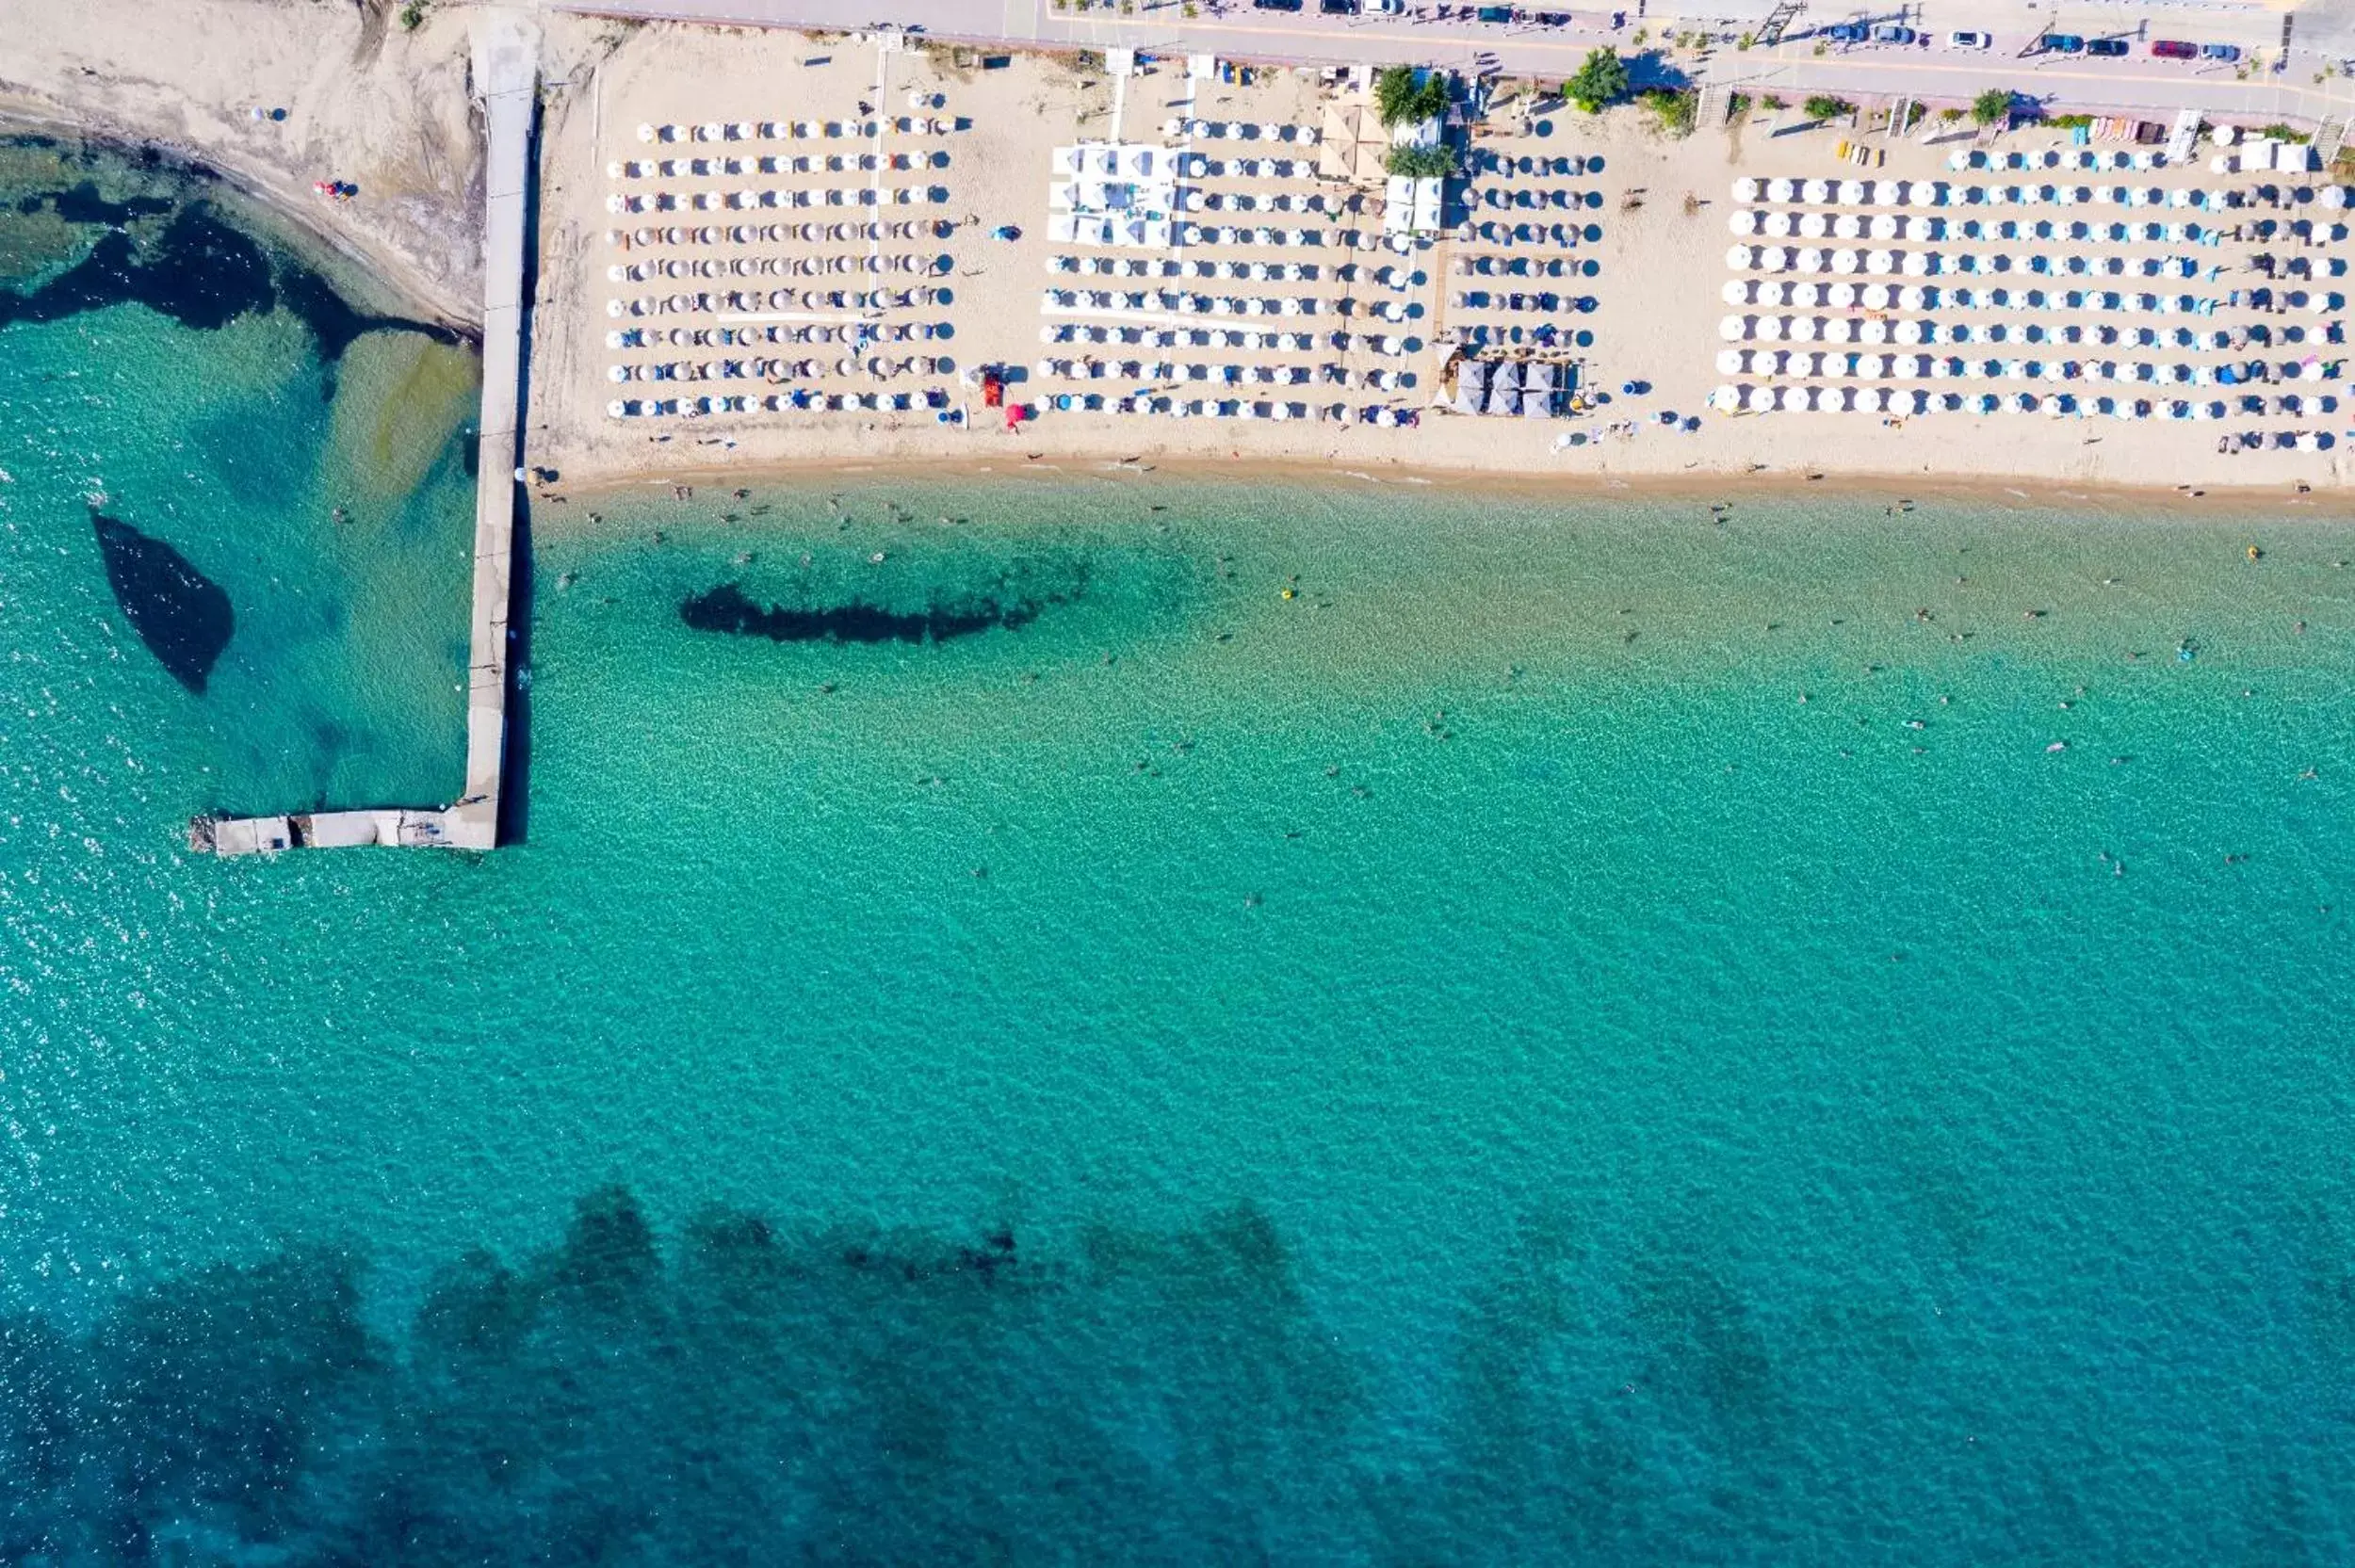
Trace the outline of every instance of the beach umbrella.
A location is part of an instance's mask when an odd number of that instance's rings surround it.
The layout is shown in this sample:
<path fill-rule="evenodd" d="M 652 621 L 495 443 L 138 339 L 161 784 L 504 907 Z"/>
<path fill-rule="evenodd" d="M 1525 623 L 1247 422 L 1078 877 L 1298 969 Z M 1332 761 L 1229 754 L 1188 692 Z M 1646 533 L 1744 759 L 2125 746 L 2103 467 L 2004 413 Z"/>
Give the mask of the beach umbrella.
<path fill-rule="evenodd" d="M 1728 280 L 1721 289 L 1721 299 L 1727 305 L 1741 305 L 1750 302 L 1751 285 L 1744 280 Z"/>
<path fill-rule="evenodd" d="M 1859 323 L 1861 340 L 1868 344 L 1879 344 L 1887 342 L 1890 336 L 1890 324 L 1878 319 L 1868 319 Z"/>
<path fill-rule="evenodd" d="M 1884 240 L 1896 239 L 1905 234 L 1907 226 L 1905 219 L 1894 215 L 1881 214 L 1870 219 L 1869 232 L 1872 237 Z"/>
<path fill-rule="evenodd" d="M 2014 393 L 2004 399 L 2004 406 L 2007 412 L 2033 412 L 2037 405 L 2037 399 L 2030 395 L 2022 393 Z"/>
<path fill-rule="evenodd" d="M 1797 218 L 1791 212 L 1777 210 L 1761 214 L 1761 232 L 1771 237 L 1786 237 L 1793 234 L 1797 225 Z"/>
<path fill-rule="evenodd" d="M 1833 271 L 1844 275 L 1857 273 L 1861 263 L 1861 258 L 1856 250 L 1843 248 L 1831 253 L 1830 261 Z"/>
<path fill-rule="evenodd" d="M 1809 179 L 1801 186 L 1801 199 L 1809 204 L 1824 204 L 1832 201 L 1833 189 L 1830 182 L 1821 179 Z"/>
<path fill-rule="evenodd" d="M 1869 252 L 1864 259 L 1867 272 L 1876 275 L 1886 275 L 1894 272 L 1899 263 L 1899 256 L 1893 251 L 1876 249 Z"/>
<path fill-rule="evenodd" d="M 1843 282 L 1827 285 L 1822 292 L 1821 303 L 1836 308 L 1844 309 L 1854 306 L 1858 302 L 1859 291 L 1857 285 Z"/>
<path fill-rule="evenodd" d="M 1762 225 L 1762 215 L 1753 210 L 1742 209 L 1729 213 L 1728 223 L 1729 232 L 1738 236 L 1753 235 L 1761 232 Z"/>
<path fill-rule="evenodd" d="M 1837 187 L 1837 202 L 1843 205 L 1860 205 L 1866 201 L 1866 187 L 1862 182 L 1851 179 L 1841 181 Z"/>
<path fill-rule="evenodd" d="M 1795 223 L 1796 233 L 1803 237 L 1821 238 L 1828 234 L 1831 225 L 1830 218 L 1824 213 L 1810 212 L 1798 215 Z"/>
<path fill-rule="evenodd" d="M 1927 324 L 1915 319 L 1902 319 L 1892 324 L 1890 329 L 1894 341 L 1901 345 L 1916 345 L 1925 342 L 1928 330 Z"/>
<path fill-rule="evenodd" d="M 1950 170 L 1959 172 L 1975 166 L 1973 160 L 1981 156 L 1974 151 L 1957 150 L 1948 154 L 1947 165 Z"/>
<path fill-rule="evenodd" d="M 1868 230 L 1868 220 L 1854 214 L 1840 214 L 1833 218 L 1830 225 L 1830 232 L 1834 237 L 1845 239 L 1862 238 Z"/>
<path fill-rule="evenodd" d="M 1753 177 L 1738 177 L 1732 184 L 1733 200 L 1744 202 L 1754 202 L 1759 200 L 1762 189 L 1760 181 Z"/>
<path fill-rule="evenodd" d="M 1813 318 L 1801 316 L 1792 319 L 1789 324 L 1788 336 L 1793 342 L 1816 342 L 1821 335 L 1819 323 Z"/>
<path fill-rule="evenodd" d="M 1758 248 L 1738 245 L 1729 249 L 1726 257 L 1726 264 L 1730 269 L 1743 269 L 1758 266 Z"/>
<path fill-rule="evenodd" d="M 1745 351 L 1733 348 L 1720 349 L 1716 357 L 1716 368 L 1721 375 L 1736 375 L 1746 369 L 1749 357 Z"/>
<path fill-rule="evenodd" d="M 1918 277 L 1930 275 L 1940 269 L 1940 258 L 1938 253 L 1925 251 L 1911 251 L 1905 255 L 1901 269 L 1905 275 Z"/>
<path fill-rule="evenodd" d="M 1825 270 L 1828 260 L 1827 253 L 1822 248 L 1809 247 L 1798 250 L 1795 258 L 1795 270 L 1808 273 L 1819 273 Z"/>
<path fill-rule="evenodd" d="M 1786 318 L 1776 316 L 1762 316 L 1757 319 L 1756 335 L 1761 341 L 1774 342 L 1782 340 L 1786 331 Z"/>
<path fill-rule="evenodd" d="M 1778 203 L 1786 203 L 1795 200 L 1798 189 L 1797 185 L 1793 180 L 1786 178 L 1776 178 L 1769 181 L 1766 186 L 1766 196 L 1769 201 Z"/>

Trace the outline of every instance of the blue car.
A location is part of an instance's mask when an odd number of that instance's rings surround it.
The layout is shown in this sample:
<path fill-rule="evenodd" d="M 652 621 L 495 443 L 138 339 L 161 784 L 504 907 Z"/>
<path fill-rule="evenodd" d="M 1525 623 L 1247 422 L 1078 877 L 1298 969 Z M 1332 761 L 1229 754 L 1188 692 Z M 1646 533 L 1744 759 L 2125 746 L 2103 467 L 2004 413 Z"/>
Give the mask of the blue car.
<path fill-rule="evenodd" d="M 2039 40 L 2038 51 L 2070 54 L 2082 53 L 2087 42 L 2082 36 L 2058 33 L 2048 33 Z"/>
<path fill-rule="evenodd" d="M 2237 61 L 2241 57 L 2242 51 L 2238 46 L 2225 43 L 2210 43 L 2200 46 L 2201 58 L 2228 62 Z"/>
<path fill-rule="evenodd" d="M 1827 38 L 1833 42 L 1845 43 L 1860 43 L 1866 41 L 1869 36 L 1868 24 L 1860 23 L 1845 23 L 1832 25 L 1827 31 Z"/>

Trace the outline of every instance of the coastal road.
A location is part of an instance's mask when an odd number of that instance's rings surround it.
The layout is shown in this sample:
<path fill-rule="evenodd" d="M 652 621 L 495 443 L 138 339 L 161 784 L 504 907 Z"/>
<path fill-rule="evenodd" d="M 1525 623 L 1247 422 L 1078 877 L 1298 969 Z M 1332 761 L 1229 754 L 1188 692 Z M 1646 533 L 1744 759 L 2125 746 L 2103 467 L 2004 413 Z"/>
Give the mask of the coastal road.
<path fill-rule="evenodd" d="M 2164 117 L 2184 106 L 2242 118 L 2317 121 L 2355 114 L 2355 80 L 2337 68 L 2355 51 L 2355 0 L 2312 0 L 2290 8 L 2289 54 L 2282 56 L 2284 9 L 2278 0 L 2063 0 L 2057 8 L 2017 0 L 1930 0 L 1872 7 L 1811 4 L 1778 48 L 1741 50 L 1730 44 L 1772 11 L 1774 0 L 1703 0 L 1681 6 L 1622 0 L 1615 8 L 1575 8 L 1566 27 L 1426 21 L 1431 0 L 1410 0 L 1415 14 L 1402 18 L 1323 16 L 1308 0 L 1298 12 L 1259 11 L 1234 1 L 1189 19 L 1179 0 L 1142 0 L 1128 16 L 1107 2 L 1081 12 L 1040 0 L 539 0 L 548 8 L 636 18 L 848 30 L 892 24 L 959 41 L 1048 47 L 1131 47 L 1161 54 L 1212 52 L 1242 57 L 1332 64 L 1421 63 L 1545 77 L 1567 75 L 1591 49 L 1606 43 L 1634 57 L 1670 32 L 1705 31 L 1723 40 L 1704 53 L 1652 57 L 1649 64 L 1702 83 L 1858 96 L 1966 101 L 1990 87 L 2009 87 L 2062 111 L 2141 111 Z M 1830 44 L 1822 30 L 1843 19 L 1901 17 L 1935 40 L 1961 26 L 1993 33 L 1990 49 Z M 2119 59 L 2054 55 L 2022 57 L 2048 25 L 2089 37 L 2125 37 L 2135 53 Z M 2239 44 L 2254 62 L 2241 67 L 2154 59 L 2147 43 L 2162 37 Z"/>

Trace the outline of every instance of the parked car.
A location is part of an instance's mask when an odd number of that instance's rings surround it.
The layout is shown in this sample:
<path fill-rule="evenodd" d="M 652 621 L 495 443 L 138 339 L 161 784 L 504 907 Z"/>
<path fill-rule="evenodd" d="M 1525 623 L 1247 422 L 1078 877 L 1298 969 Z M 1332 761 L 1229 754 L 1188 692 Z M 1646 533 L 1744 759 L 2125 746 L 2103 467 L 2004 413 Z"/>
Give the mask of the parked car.
<path fill-rule="evenodd" d="M 2242 52 L 2239 46 L 2221 43 L 2211 43 L 2201 46 L 2201 58 L 2227 62 L 2237 61 L 2241 57 Z"/>
<path fill-rule="evenodd" d="M 1475 20 L 1485 23 L 1510 24 L 1515 18 L 1514 8 L 1509 6 L 1483 6 L 1475 10 Z"/>
<path fill-rule="evenodd" d="M 2038 42 L 2038 51 L 2067 54 L 2082 53 L 2086 47 L 2086 41 L 2082 36 L 2059 33 L 2049 33 L 2042 36 Z"/>
<path fill-rule="evenodd" d="M 1984 50 L 1992 47 L 1992 35 L 1984 31 L 1963 30 L 1951 33 L 1947 40 L 1948 46 L 1953 48 Z"/>
<path fill-rule="evenodd" d="M 1831 25 L 1827 31 L 1827 36 L 1830 41 L 1841 43 L 1860 43 L 1867 40 L 1870 30 L 1866 24 L 1861 23 L 1844 23 Z"/>
<path fill-rule="evenodd" d="M 1357 15 L 1359 10 L 1358 0 L 1320 0 L 1320 10 L 1323 14 L 1335 15 Z"/>
<path fill-rule="evenodd" d="M 2130 44 L 2126 40 L 2115 38 L 2090 40 L 2085 46 L 2085 52 L 2090 56 L 2114 57 L 2126 57 L 2130 52 Z"/>
<path fill-rule="evenodd" d="M 2151 42 L 2150 51 L 2153 57 L 2179 59 L 2197 59 L 2200 52 L 2197 46 L 2187 41 L 2161 40 Z"/>
<path fill-rule="evenodd" d="M 1259 9 L 1292 12 L 1302 10 L 1302 0 L 1253 0 L 1254 8 Z"/>
<path fill-rule="evenodd" d="M 1901 45 L 1913 43 L 1919 36 L 1913 27 L 1892 24 L 1875 24 L 1870 30 L 1871 41 Z"/>

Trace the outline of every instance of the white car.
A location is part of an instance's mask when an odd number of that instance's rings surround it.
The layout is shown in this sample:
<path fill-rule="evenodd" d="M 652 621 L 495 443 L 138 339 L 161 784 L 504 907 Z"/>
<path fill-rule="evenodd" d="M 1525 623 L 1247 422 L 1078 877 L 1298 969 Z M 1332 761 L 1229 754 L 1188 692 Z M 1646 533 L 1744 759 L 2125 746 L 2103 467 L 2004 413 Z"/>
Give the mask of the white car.
<path fill-rule="evenodd" d="M 1949 33 L 1946 42 L 1949 48 L 1984 50 L 1990 48 L 1993 40 L 1991 35 L 1983 31 L 1965 30 Z"/>

